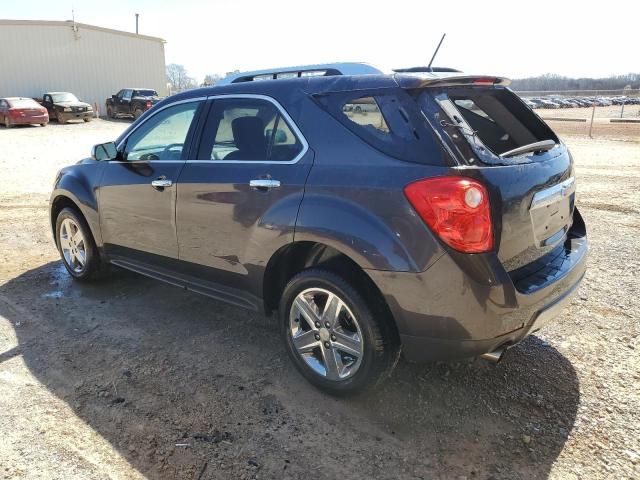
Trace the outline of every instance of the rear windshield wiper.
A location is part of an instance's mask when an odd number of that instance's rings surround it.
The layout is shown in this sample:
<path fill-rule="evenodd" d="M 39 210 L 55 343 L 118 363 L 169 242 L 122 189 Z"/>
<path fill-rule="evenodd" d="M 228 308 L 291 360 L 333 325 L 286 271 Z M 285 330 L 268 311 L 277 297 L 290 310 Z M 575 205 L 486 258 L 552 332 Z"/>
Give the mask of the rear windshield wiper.
<path fill-rule="evenodd" d="M 502 158 L 506 158 L 532 152 L 536 153 L 551 150 L 557 143 L 553 140 L 545 140 L 536 142 L 513 149 L 498 155 Z"/>

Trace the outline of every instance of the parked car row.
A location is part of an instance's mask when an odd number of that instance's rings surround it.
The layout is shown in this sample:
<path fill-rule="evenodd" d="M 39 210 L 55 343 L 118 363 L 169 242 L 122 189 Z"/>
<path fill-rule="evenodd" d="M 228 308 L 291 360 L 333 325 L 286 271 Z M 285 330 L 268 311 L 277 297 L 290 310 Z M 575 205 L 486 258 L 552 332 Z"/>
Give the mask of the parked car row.
<path fill-rule="evenodd" d="M 46 92 L 39 98 L 17 97 L 0 98 L 0 122 L 8 128 L 18 125 L 36 125 L 46 126 L 50 120 L 56 120 L 59 124 L 64 124 L 71 120 L 82 120 L 87 123 L 94 118 L 95 114 L 94 108 L 89 103 L 81 101 L 71 92 Z M 157 92 L 153 89 L 141 88 L 125 88 L 106 100 L 106 110 L 108 118 L 114 118 L 122 116 L 130 116 L 137 118 L 154 105 L 160 100 Z"/>
<path fill-rule="evenodd" d="M 13 97 L 0 98 L 0 121 L 7 129 L 17 125 L 33 125 L 38 124 L 45 127 L 53 119 L 63 124 L 71 120 L 78 119 L 89 123 L 95 114 L 91 105 L 78 99 L 74 94 L 67 92 L 46 92 L 41 98 Z"/>
<path fill-rule="evenodd" d="M 629 105 L 636 105 L 640 104 L 640 97 L 612 96 L 614 97 L 568 97 L 547 96 L 543 97 L 533 97 L 523 98 L 523 100 L 531 109 L 542 108 L 548 108 L 552 109 L 565 108 L 576 108 L 596 106 Z"/>

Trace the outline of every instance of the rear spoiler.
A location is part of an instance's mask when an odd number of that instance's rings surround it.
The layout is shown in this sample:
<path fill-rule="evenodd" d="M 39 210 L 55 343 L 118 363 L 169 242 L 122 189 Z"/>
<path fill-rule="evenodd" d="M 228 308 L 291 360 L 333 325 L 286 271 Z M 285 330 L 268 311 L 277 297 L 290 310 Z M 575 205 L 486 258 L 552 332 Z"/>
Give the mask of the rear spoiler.
<path fill-rule="evenodd" d="M 437 87 L 470 86 L 508 86 L 512 81 L 503 77 L 468 75 L 436 75 L 427 73 L 419 74 L 409 74 L 403 73 L 395 75 L 396 81 L 401 88 L 412 89 L 416 88 Z"/>

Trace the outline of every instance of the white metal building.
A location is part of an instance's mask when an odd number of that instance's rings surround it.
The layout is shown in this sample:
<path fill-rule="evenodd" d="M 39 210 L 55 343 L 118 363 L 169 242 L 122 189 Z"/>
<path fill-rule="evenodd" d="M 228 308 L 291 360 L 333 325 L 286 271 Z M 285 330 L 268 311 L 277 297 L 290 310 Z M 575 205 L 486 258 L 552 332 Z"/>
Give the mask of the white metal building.
<path fill-rule="evenodd" d="M 165 68 L 164 39 L 67 21 L 40 21 L 0 20 L 0 98 L 13 96 L 40 97 L 47 91 L 69 91 L 82 100 L 99 106 L 101 116 L 105 114 L 105 99 L 125 87 L 153 88 L 162 96 L 167 95 Z"/>

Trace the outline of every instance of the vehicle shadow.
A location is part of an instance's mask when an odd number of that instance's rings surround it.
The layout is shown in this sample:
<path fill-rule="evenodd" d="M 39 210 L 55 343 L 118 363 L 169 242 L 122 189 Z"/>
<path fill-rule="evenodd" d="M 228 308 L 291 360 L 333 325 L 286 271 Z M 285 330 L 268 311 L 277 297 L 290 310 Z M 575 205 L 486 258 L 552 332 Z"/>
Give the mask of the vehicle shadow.
<path fill-rule="evenodd" d="M 116 271 L 109 279 L 91 285 L 72 282 L 59 262 L 51 262 L 14 278 L 0 287 L 0 314 L 13 324 L 19 344 L 0 354 L 0 367 L 20 355 L 31 373 L 119 452 L 136 470 L 151 478 L 345 478 L 547 478 L 574 424 L 580 396 L 577 376 L 569 361 L 549 345 L 534 336 L 509 352 L 504 361 L 496 366 L 478 361 L 416 365 L 401 361 L 392 377 L 379 390 L 355 398 L 338 399 L 322 394 L 307 384 L 290 365 L 280 338 L 277 322 L 128 272 Z"/>

